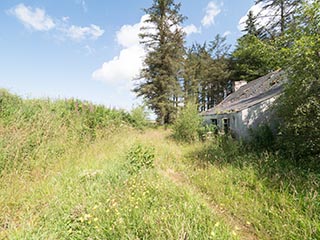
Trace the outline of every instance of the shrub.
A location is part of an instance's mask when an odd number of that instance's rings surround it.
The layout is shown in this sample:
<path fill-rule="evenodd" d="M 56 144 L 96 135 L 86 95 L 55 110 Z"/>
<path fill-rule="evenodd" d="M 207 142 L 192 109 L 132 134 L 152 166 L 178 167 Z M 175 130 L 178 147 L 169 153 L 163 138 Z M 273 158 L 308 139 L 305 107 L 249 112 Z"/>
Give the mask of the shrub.
<path fill-rule="evenodd" d="M 176 140 L 190 142 L 197 140 L 199 140 L 202 130 L 202 120 L 198 113 L 197 106 L 194 104 L 187 104 L 180 112 L 173 126 L 173 136 Z"/>
<path fill-rule="evenodd" d="M 250 138 L 249 145 L 254 151 L 272 150 L 274 148 L 275 142 L 275 138 L 274 134 L 268 125 L 262 125 L 255 129 L 249 129 Z"/>
<path fill-rule="evenodd" d="M 131 110 L 130 117 L 131 115 L 131 122 L 133 126 L 141 130 L 148 126 L 147 112 L 145 110 L 143 106 L 139 106 Z"/>
<path fill-rule="evenodd" d="M 132 173 L 136 173 L 144 169 L 152 168 L 153 166 L 155 157 L 154 148 L 140 144 L 134 144 L 129 150 L 127 154 L 126 158 L 129 162 L 129 172 Z"/>

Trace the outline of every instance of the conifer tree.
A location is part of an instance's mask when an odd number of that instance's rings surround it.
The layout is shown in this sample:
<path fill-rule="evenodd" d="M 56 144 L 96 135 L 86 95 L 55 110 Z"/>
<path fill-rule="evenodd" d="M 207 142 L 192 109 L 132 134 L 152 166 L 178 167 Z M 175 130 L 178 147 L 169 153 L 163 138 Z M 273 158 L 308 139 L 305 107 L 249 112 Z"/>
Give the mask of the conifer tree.
<path fill-rule="evenodd" d="M 264 27 L 265 32 L 268 33 L 269 37 L 272 38 L 279 36 L 282 36 L 292 23 L 294 23 L 297 13 L 303 1 L 301 0 L 256 0 L 256 4 L 260 3 L 264 3 L 263 10 L 270 10 L 268 11 L 264 11 L 265 15 L 260 14 L 259 17 L 262 18 L 266 18 L 270 19 L 268 23 Z"/>
<path fill-rule="evenodd" d="M 266 38 L 266 34 L 264 32 L 263 26 L 261 26 L 258 24 L 258 20 L 256 15 L 254 15 L 253 11 L 249 11 L 249 12 L 247 15 L 247 19 L 245 23 L 245 26 L 243 30 L 246 34 L 253 35 L 259 38 L 260 39 L 264 39 Z"/>
<path fill-rule="evenodd" d="M 145 22 L 147 27 L 143 27 L 140 34 L 141 42 L 145 47 L 147 51 L 147 55 L 144 63 L 144 67 L 140 74 L 140 80 L 134 90 L 138 95 L 143 97 L 146 103 L 155 112 L 158 121 L 161 125 L 170 123 L 174 120 L 178 107 L 179 101 L 181 97 L 181 85 L 179 81 L 182 66 L 184 51 L 184 38 L 185 34 L 181 26 L 185 18 L 179 13 L 181 5 L 180 3 L 175 3 L 174 0 L 153 0 L 153 4 L 150 8 L 144 9 L 145 13 L 149 16 Z"/>
<path fill-rule="evenodd" d="M 218 34 L 213 41 L 209 42 L 209 44 L 204 43 L 203 45 L 195 44 L 189 49 L 186 56 L 183 76 L 184 96 L 185 104 L 191 103 L 195 103 L 199 106 L 199 110 L 202 111 L 209 109 L 218 103 L 223 99 L 227 84 L 230 75 L 228 53 L 230 46 L 226 42 L 226 38 L 222 37 Z"/>

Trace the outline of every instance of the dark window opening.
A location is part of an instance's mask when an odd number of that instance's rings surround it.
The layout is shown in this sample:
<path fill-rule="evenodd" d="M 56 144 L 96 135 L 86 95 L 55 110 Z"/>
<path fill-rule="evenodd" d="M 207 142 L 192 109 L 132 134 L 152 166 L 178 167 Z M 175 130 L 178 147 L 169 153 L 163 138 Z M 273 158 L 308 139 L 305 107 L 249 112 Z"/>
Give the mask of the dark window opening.
<path fill-rule="evenodd" d="M 218 123 L 217 119 L 211 119 L 213 125 L 217 126 L 218 124 Z"/>
<path fill-rule="evenodd" d="M 230 129 L 230 119 L 226 118 L 224 119 L 223 120 L 223 129 L 225 133 L 228 133 Z"/>

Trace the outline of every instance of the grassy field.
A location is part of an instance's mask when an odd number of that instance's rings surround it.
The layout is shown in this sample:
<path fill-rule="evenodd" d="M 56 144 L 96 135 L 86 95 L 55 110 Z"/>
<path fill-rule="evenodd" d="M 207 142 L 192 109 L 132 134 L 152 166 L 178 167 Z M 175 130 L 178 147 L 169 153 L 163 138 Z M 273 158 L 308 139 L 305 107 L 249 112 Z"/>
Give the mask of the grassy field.
<path fill-rule="evenodd" d="M 76 115 L 61 116 L 61 109 L 75 104 L 58 103 L 23 102 L 19 109 L 1 101 L 3 106 L 7 106 L 5 115 L 2 107 L 0 151 L 1 169 L 0 186 L 0 239 L 320 239 L 320 200 L 319 191 L 320 177 L 317 171 L 297 167 L 276 156 L 266 153 L 261 154 L 245 152 L 242 146 L 229 139 L 221 138 L 187 144 L 179 143 L 171 139 L 171 130 L 157 129 L 138 130 L 132 126 L 132 119 L 122 113 L 112 112 L 105 112 L 104 119 L 108 116 L 108 121 L 92 122 L 90 116 L 97 116 L 95 110 L 85 115 L 78 108 L 66 111 Z"/>

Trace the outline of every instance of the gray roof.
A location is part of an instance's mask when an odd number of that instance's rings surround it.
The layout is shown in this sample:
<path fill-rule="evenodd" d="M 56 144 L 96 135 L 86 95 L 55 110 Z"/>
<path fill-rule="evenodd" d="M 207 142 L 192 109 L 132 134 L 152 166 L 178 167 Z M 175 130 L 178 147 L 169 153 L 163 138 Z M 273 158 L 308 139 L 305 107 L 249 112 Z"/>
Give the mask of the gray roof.
<path fill-rule="evenodd" d="M 200 114 L 203 115 L 209 115 L 224 114 L 232 112 L 237 112 L 255 105 L 273 97 L 278 95 L 282 93 L 284 83 L 287 81 L 284 71 L 278 70 L 252 81 L 241 87 L 235 92 L 231 94 L 220 103 L 214 107 Z"/>

